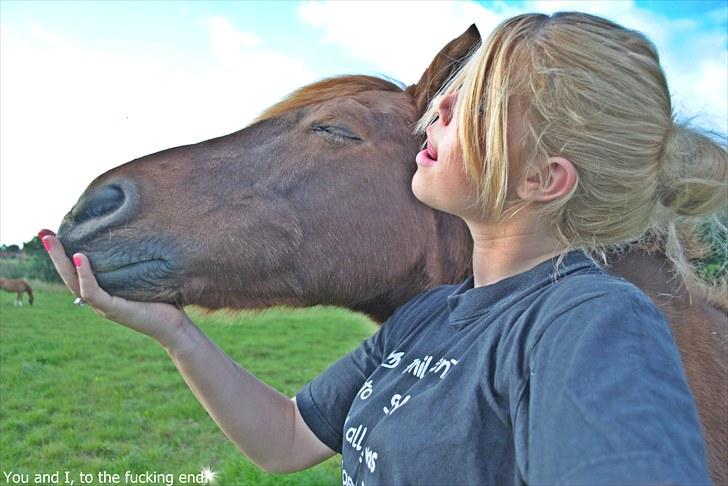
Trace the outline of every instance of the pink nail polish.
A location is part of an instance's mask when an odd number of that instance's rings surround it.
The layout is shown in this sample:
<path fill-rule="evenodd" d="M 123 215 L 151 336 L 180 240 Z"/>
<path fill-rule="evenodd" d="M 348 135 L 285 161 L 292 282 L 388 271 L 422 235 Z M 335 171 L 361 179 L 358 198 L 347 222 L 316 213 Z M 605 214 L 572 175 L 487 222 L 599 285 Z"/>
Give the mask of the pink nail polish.
<path fill-rule="evenodd" d="M 41 240 L 42 243 L 44 247 L 47 252 L 50 251 L 50 241 L 46 240 L 46 239 L 44 236 Z"/>
<path fill-rule="evenodd" d="M 80 268 L 81 264 L 81 258 L 80 254 L 77 254 L 73 256 L 73 260 L 76 267 L 79 268 Z"/>

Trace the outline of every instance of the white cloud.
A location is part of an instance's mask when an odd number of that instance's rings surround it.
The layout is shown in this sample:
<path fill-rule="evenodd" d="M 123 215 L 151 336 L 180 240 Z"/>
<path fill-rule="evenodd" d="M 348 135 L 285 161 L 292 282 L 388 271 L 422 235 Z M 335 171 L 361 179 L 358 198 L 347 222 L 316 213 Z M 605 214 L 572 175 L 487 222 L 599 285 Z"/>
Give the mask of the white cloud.
<path fill-rule="evenodd" d="M 371 63 L 382 73 L 408 84 L 416 82 L 436 52 L 450 40 L 465 30 L 471 24 L 477 20 L 480 29 L 492 29 L 502 17 L 474 3 L 430 1 L 424 2 L 398 1 L 379 2 L 363 1 L 331 2 L 313 1 L 299 5 L 299 16 L 303 22 L 322 29 L 324 42 L 341 45 L 355 58 Z"/>
<path fill-rule="evenodd" d="M 240 129 L 261 111 L 286 93 L 315 79 L 314 73 L 300 60 L 268 48 L 260 37 L 252 33 L 238 32 L 226 18 L 216 17 L 209 21 L 209 56 L 190 60 L 182 56 L 160 56 L 158 52 L 126 52 L 105 50 L 57 35 L 38 25 L 24 30 L 2 26 L 0 48 L 0 103 L 2 107 L 0 127 L 0 242 L 19 243 L 30 238 L 42 227 L 55 228 L 89 182 L 102 172 L 134 158 L 166 148 L 199 141 Z"/>
<path fill-rule="evenodd" d="M 237 31 L 229 20 L 224 17 L 214 17 L 209 20 L 209 25 L 212 51 L 219 59 L 226 63 L 230 63 L 235 61 L 242 51 L 254 49 L 260 45 L 261 41 L 260 37 L 252 33 Z"/>
<path fill-rule="evenodd" d="M 688 118 L 695 117 L 698 124 L 706 127 L 720 130 L 725 138 L 728 122 L 728 98 L 725 93 L 728 88 L 728 71 L 725 67 L 727 63 L 708 59 L 704 59 L 692 69 L 669 77 L 673 94 L 674 109 L 681 115 Z"/>

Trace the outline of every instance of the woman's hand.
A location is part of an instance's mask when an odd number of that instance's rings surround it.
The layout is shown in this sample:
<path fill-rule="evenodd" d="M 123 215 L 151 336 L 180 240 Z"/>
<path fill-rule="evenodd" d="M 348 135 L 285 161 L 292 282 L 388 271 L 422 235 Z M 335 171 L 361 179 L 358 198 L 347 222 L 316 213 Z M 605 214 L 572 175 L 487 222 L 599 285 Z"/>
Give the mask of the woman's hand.
<path fill-rule="evenodd" d="M 73 256 L 74 264 L 69 260 L 65 253 L 61 242 L 48 229 L 40 232 L 42 242 L 62 279 L 66 285 L 77 297 L 81 297 L 100 315 L 152 337 L 165 347 L 169 348 L 184 328 L 192 324 L 183 311 L 170 304 L 133 302 L 119 297 L 112 296 L 99 287 L 88 259 L 85 255 L 78 253 Z"/>

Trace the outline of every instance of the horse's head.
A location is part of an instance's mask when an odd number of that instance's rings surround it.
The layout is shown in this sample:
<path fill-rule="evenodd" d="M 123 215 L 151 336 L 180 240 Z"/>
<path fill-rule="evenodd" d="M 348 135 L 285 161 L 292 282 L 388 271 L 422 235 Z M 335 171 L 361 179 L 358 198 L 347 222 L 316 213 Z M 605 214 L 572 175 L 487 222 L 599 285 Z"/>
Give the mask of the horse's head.
<path fill-rule="evenodd" d="M 417 83 L 404 90 L 389 81 L 365 76 L 348 76 L 329 79 L 302 88 L 262 114 L 256 122 L 239 132 L 193 145 L 174 148 L 137 159 L 105 173 L 94 180 L 62 222 L 59 235 L 69 254 L 80 251 L 88 254 L 100 284 L 110 293 L 138 300 L 159 300 L 211 307 L 257 307 L 275 304 L 303 305 L 324 303 L 348 306 L 382 318 L 421 289 L 462 278 L 468 268 L 469 250 L 466 233 L 460 224 L 420 204 L 409 191 L 419 141 L 413 134 L 413 125 L 432 96 L 470 50 L 480 41 L 474 26 L 443 48 Z M 437 244 L 443 231 L 451 232 L 457 247 L 449 249 Z"/>

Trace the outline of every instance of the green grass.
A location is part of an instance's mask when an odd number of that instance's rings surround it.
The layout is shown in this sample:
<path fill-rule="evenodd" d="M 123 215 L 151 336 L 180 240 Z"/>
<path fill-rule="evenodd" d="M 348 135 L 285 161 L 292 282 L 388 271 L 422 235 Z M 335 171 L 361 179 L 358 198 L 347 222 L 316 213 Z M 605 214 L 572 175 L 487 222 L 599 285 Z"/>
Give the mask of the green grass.
<path fill-rule="evenodd" d="M 97 316 L 91 309 L 73 306 L 71 294 L 52 286 L 36 290 L 36 305 L 14 308 L 15 294 L 0 293 L 0 484 L 6 484 L 3 472 L 29 473 L 31 485 L 35 473 L 51 473 L 69 471 L 78 486 L 78 473 L 108 472 L 123 475 L 125 471 L 171 473 L 176 476 L 181 473 L 198 473 L 207 465 L 219 474 L 216 484 L 228 485 L 259 484 L 340 484 L 340 456 L 304 472 L 281 476 L 266 474 L 250 463 L 223 434 L 193 396 L 163 349 L 154 340 Z M 374 330 L 373 323 L 361 315 L 334 308 L 313 308 L 302 310 L 277 309 L 234 316 L 222 313 L 206 314 L 191 308 L 189 312 L 205 333 L 240 364 L 289 397 L 333 361 L 350 350 Z"/>

